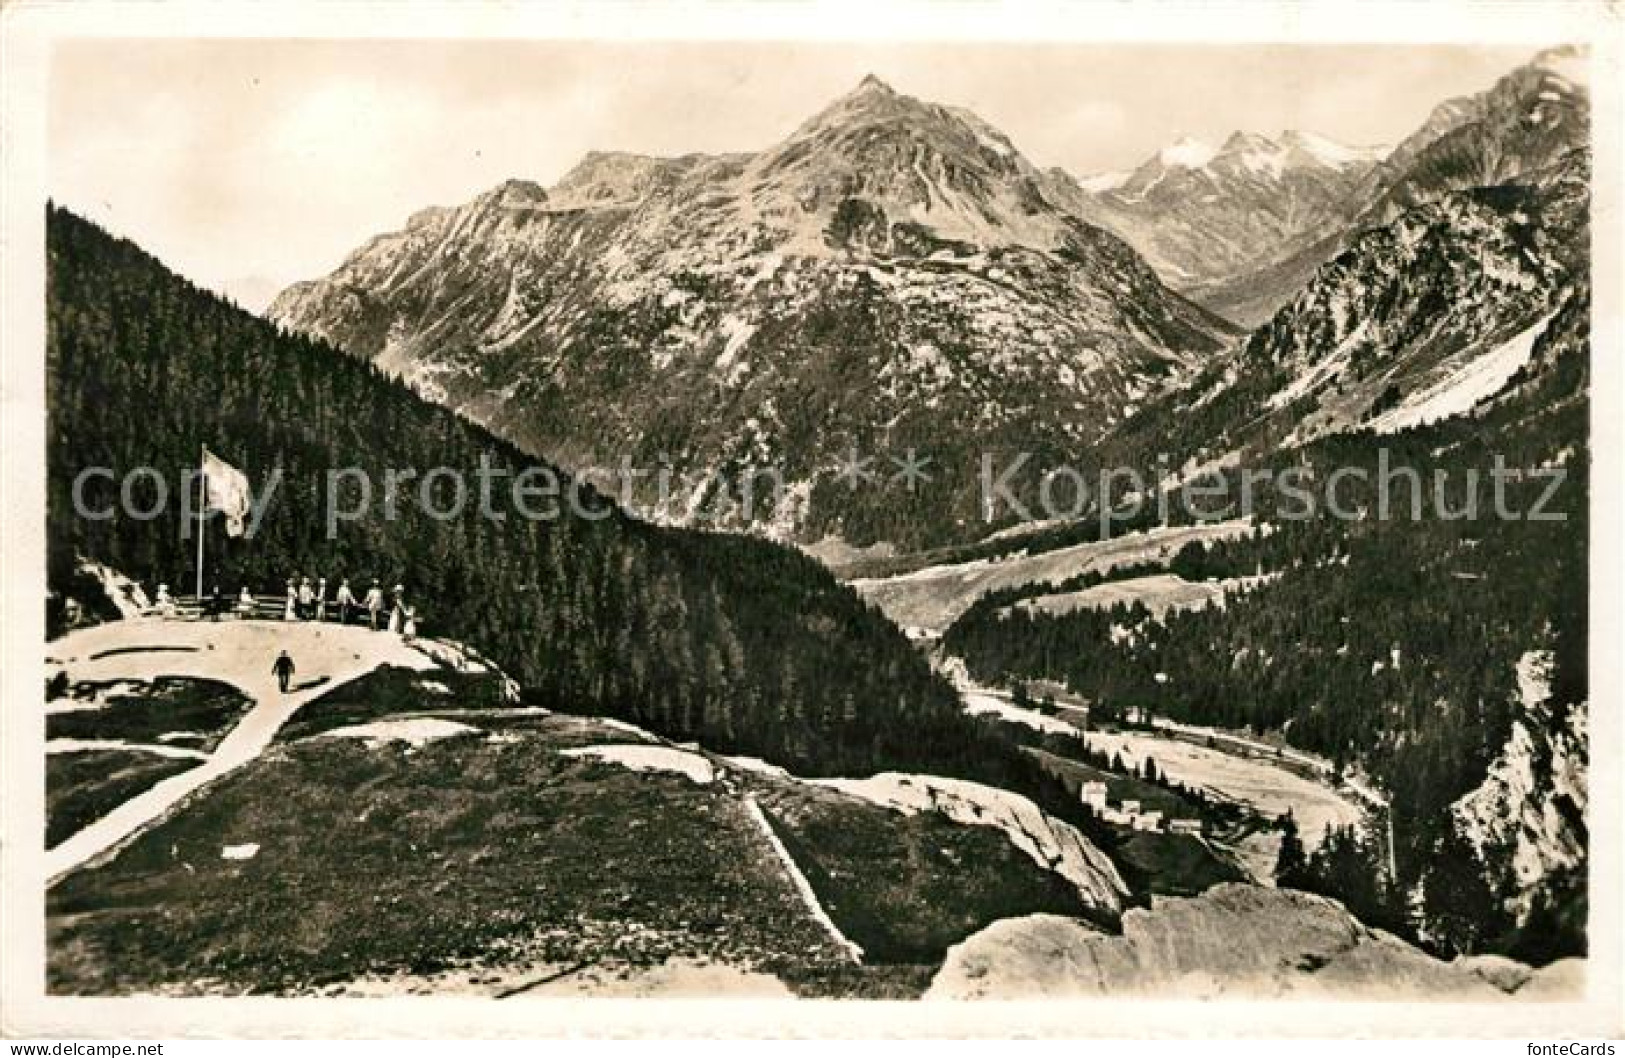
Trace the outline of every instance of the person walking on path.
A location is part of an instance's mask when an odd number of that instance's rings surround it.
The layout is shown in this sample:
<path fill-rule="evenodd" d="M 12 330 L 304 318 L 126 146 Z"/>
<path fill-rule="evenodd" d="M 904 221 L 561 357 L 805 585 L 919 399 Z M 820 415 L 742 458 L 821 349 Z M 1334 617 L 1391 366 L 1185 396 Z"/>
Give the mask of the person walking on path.
<path fill-rule="evenodd" d="M 273 667 L 273 672 L 277 678 L 280 690 L 284 694 L 288 693 L 291 679 L 295 671 L 295 664 L 285 649 L 279 653 Z"/>
<path fill-rule="evenodd" d="M 416 611 L 414 607 L 406 607 L 404 625 L 402 631 L 403 641 L 409 644 L 415 641 L 417 633 Z"/>
<path fill-rule="evenodd" d="M 352 609 L 356 607 L 357 601 L 350 587 L 348 579 L 343 578 L 335 596 L 335 606 L 337 607 L 339 623 L 346 625 L 350 623 Z"/>
<path fill-rule="evenodd" d="M 365 605 L 369 615 L 370 628 L 375 631 L 379 629 L 379 621 L 384 602 L 383 593 L 378 580 L 374 579 L 370 588 L 365 597 Z"/>

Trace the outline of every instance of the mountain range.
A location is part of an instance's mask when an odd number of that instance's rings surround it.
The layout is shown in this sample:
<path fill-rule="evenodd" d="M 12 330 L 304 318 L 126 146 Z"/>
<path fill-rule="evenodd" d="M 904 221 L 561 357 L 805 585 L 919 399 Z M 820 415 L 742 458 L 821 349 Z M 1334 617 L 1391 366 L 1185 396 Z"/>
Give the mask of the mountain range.
<path fill-rule="evenodd" d="M 1079 211 L 1124 236 L 1175 287 L 1224 317 L 1244 325 L 1257 325 L 1275 306 L 1270 288 L 1257 293 L 1246 282 L 1266 263 L 1300 254 L 1352 220 L 1351 205 L 1386 152 L 1383 148 L 1350 148 L 1313 134 L 1289 131 L 1276 138 L 1237 131 L 1218 148 L 1187 138 L 1166 147 L 1130 172 L 1099 174 L 1080 182 L 1088 196 Z"/>
<path fill-rule="evenodd" d="M 1217 148 L 1186 140 L 1165 148 L 1131 172 L 1082 179 L 1031 164 L 1005 135 L 967 110 L 915 100 L 872 77 L 760 153 L 660 158 L 593 152 L 551 188 L 513 179 L 458 207 L 426 209 L 358 249 L 329 277 L 293 285 L 271 305 L 270 318 L 368 359 L 531 452 L 583 471 L 628 466 L 666 471 L 667 490 L 615 479 L 628 506 L 658 520 L 753 528 L 780 538 L 917 549 L 985 534 L 975 465 L 1030 452 L 1035 465 L 1084 462 L 1102 441 L 1120 450 L 1146 419 L 1210 433 L 1189 449 L 1217 449 L 1227 429 L 1207 396 L 1266 363 L 1276 389 L 1244 409 L 1254 416 L 1330 383 L 1333 359 L 1358 359 L 1365 380 L 1330 418 L 1355 423 L 1378 400 L 1416 393 L 1520 334 L 1573 268 L 1576 204 L 1560 173 L 1585 146 L 1589 114 L 1582 60 L 1558 50 L 1542 53 L 1480 95 L 1447 101 L 1392 150 L 1346 147 L 1311 133 L 1235 134 Z M 1408 317 L 1401 339 L 1430 349 L 1386 364 L 1396 323 L 1327 311 L 1356 272 L 1372 287 L 1372 268 L 1389 272 L 1374 313 Z M 1570 205 L 1533 219 L 1506 195 L 1472 192 L 1529 178 Z M 918 450 L 933 462 L 928 478 L 886 487 L 890 462 Z M 1513 295 L 1447 264 L 1463 255 L 1496 262 Z M 1435 256 L 1448 273 L 1424 293 L 1407 279 L 1413 255 Z M 882 488 L 854 488 L 851 462 L 860 455 Z M 1537 262 L 1520 250 L 1529 238 L 1555 257 Z M 774 487 L 758 487 L 756 470 L 775 467 Z M 1015 487 L 1029 501 L 1036 481 Z"/>
<path fill-rule="evenodd" d="M 1590 228 L 1588 98 L 1574 60 L 1560 53 L 1544 53 L 1481 96 L 1446 104 L 1367 178 L 1369 203 L 1350 227 L 1303 257 L 1331 253 L 1268 320 L 1206 365 L 1183 392 L 1152 402 L 1120 426 L 1105 446 L 1131 462 L 1149 448 L 1186 460 L 1189 469 L 1357 428 L 1385 432 L 1465 413 L 1496 394 L 1529 359 L 1535 338 L 1556 311 L 1589 288 Z"/>
<path fill-rule="evenodd" d="M 1439 103 L 1424 123 L 1369 170 L 1344 207 L 1349 221 L 1331 227 L 1323 238 L 1295 251 L 1271 255 L 1264 263 L 1223 282 L 1204 303 L 1218 306 L 1249 326 L 1261 324 L 1273 309 L 1285 304 L 1325 264 L 1342 252 L 1358 234 L 1396 219 L 1402 212 L 1449 192 L 1508 183 L 1552 165 L 1566 153 L 1589 146 L 1589 78 L 1587 60 L 1571 47 L 1543 51 L 1483 92 Z"/>
<path fill-rule="evenodd" d="M 977 532 L 976 454 L 1026 451 L 1056 459 L 1093 442 L 1136 405 L 1201 365 L 1237 333 L 1229 324 L 1172 291 L 1124 241 L 1068 210 L 1066 183 L 1033 167 L 1005 136 L 966 110 L 920 102 L 871 77 L 774 146 L 755 154 L 658 159 L 594 153 L 550 189 L 513 180 L 458 208 L 427 210 L 358 250 L 332 276 L 288 289 L 269 310 L 279 324 L 320 336 L 403 377 L 524 447 L 575 467 L 670 464 L 695 483 L 645 511 L 684 521 L 714 511 L 752 466 L 777 465 L 786 479 L 783 499 L 751 520 L 794 538 L 924 545 Z M 836 478 L 847 453 L 900 454 L 928 449 L 939 473 L 916 489 L 850 489 Z"/>

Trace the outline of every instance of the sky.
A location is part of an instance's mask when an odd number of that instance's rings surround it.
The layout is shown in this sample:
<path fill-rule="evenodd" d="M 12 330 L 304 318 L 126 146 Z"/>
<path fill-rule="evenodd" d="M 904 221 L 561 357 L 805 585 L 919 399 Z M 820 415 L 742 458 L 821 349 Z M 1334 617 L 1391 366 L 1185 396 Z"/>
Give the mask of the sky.
<path fill-rule="evenodd" d="M 60 41 L 52 56 L 47 121 L 49 190 L 54 200 L 141 244 L 177 271 L 257 312 L 291 282 L 325 275 L 370 236 L 397 229 L 421 207 L 460 204 L 509 177 L 551 184 L 592 148 L 658 154 L 762 150 L 873 72 L 902 93 L 972 109 L 1003 131 L 1036 166 L 1060 165 L 1078 175 L 1133 166 L 1182 135 L 1219 143 L 1233 131 L 1309 130 L 1352 145 L 1391 144 L 1406 136 L 1445 98 L 1480 91 L 1534 53 L 1531 48 L 1418 45 L 1128 45 L 660 44 L 509 41 L 133 40 Z"/>

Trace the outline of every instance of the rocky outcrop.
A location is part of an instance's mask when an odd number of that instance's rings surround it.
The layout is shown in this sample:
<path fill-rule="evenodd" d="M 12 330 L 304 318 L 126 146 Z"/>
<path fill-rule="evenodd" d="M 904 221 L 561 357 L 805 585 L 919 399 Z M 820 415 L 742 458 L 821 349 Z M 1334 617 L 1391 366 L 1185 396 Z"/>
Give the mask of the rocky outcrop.
<path fill-rule="evenodd" d="M 1573 47 L 1544 50 L 1481 93 L 1448 101 L 1438 106 L 1426 121 L 1371 172 L 1357 196 L 1364 202 L 1354 230 L 1385 223 L 1414 206 L 1450 192 L 1517 181 L 1545 169 L 1567 153 L 1589 143 L 1590 116 L 1588 59 Z"/>
<path fill-rule="evenodd" d="M 1197 897 L 1158 899 L 1151 909 L 1134 909 L 1123 914 L 1121 935 L 1110 935 L 1078 920 L 1048 914 L 998 921 L 952 949 L 926 996 L 935 999 L 1019 999 L 1115 996 L 1252 999 L 1280 998 L 1441 999 L 1480 1001 L 1532 989 L 1544 998 L 1573 985 L 1581 967 L 1571 962 L 1536 973 L 1505 960 L 1493 967 L 1466 961 L 1444 963 L 1390 935 L 1364 926 L 1333 900 L 1291 890 L 1224 883 Z"/>
<path fill-rule="evenodd" d="M 1522 924 L 1551 880 L 1585 868 L 1588 836 L 1585 820 L 1587 806 L 1588 710 L 1585 703 L 1563 706 L 1551 701 L 1552 654 L 1547 649 L 1527 652 L 1517 665 L 1521 712 L 1514 720 L 1510 736 L 1482 784 L 1458 800 L 1452 807 L 1458 829 L 1482 859 L 1499 867 L 1511 889 L 1509 909 Z"/>

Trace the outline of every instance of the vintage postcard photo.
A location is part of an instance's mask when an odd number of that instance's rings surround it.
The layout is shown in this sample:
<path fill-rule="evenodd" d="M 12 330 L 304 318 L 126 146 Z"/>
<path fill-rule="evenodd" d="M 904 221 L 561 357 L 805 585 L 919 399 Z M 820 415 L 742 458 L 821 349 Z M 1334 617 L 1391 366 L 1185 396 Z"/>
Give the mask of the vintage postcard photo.
<path fill-rule="evenodd" d="M 1619 18 L 1593 7 L 1442 5 L 1406 32 L 1404 12 L 1294 22 L 1283 5 L 1219 8 L 1183 29 L 1148 5 L 940 7 L 940 28 L 883 4 L 839 34 L 808 11 L 446 7 L 290 8 L 286 18 L 98 6 L 6 10 L 5 981 L 12 1035 L 247 1033 L 239 1008 L 295 1033 L 615 1028 L 573 1000 L 728 1000 L 813 1032 L 873 1029 L 998 1033 L 1001 1000 L 1044 1001 L 1025 1031 L 1162 1033 L 1178 1027 L 1065 1014 L 1107 1001 L 1201 1002 L 1195 1020 L 1263 1000 L 1253 1028 L 1383 1032 L 1384 1020 L 1456 1033 L 1620 1032 L 1617 681 L 1607 677 L 1602 468 L 1620 469 L 1619 394 L 1600 387 L 1618 347 Z"/>

